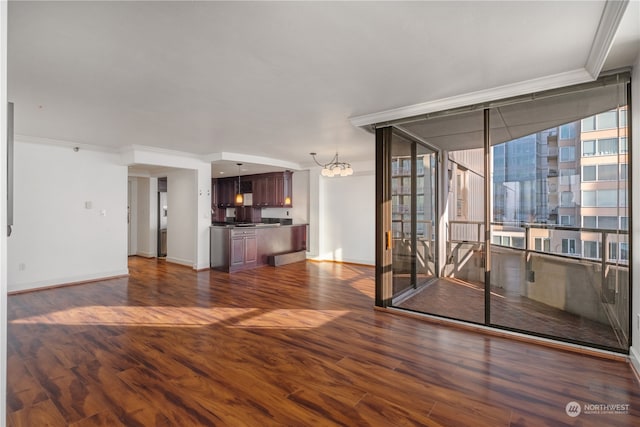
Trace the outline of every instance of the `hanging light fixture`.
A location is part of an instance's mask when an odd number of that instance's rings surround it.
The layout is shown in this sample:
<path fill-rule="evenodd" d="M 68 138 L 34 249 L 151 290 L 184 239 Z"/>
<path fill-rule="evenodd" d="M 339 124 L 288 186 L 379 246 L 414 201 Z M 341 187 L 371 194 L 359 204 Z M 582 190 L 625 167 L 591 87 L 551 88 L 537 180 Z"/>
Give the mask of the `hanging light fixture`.
<path fill-rule="evenodd" d="M 237 163 L 238 169 L 238 189 L 235 198 L 235 204 L 238 205 L 242 205 L 244 201 L 244 198 L 242 192 L 241 194 L 240 177 L 240 168 L 242 165 L 242 163 Z"/>
<path fill-rule="evenodd" d="M 316 153 L 310 153 L 317 165 L 322 167 L 321 175 L 326 177 L 341 176 L 348 176 L 353 174 L 353 170 L 350 163 L 344 162 L 340 162 L 337 151 L 335 155 L 329 163 L 323 164 L 319 163 L 316 158 Z"/>

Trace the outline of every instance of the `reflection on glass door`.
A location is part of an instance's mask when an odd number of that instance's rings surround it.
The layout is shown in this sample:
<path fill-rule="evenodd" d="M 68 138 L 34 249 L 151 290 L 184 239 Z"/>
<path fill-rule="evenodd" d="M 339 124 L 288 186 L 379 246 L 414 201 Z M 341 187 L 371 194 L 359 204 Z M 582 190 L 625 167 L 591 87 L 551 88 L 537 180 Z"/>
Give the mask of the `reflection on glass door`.
<path fill-rule="evenodd" d="M 420 250 L 425 249 L 423 269 L 416 268 L 417 283 L 429 283 L 415 292 L 393 300 L 394 306 L 414 311 L 481 324 L 485 323 L 486 305 L 485 282 L 485 171 L 484 141 L 482 131 L 484 112 L 480 110 L 432 118 L 428 120 L 399 125 L 413 135 L 420 134 L 425 141 L 440 142 L 440 146 L 449 148 L 441 152 L 442 158 L 438 163 L 441 169 L 436 176 L 436 159 L 429 150 L 420 145 L 416 147 L 416 160 L 423 159 L 415 166 L 425 171 L 416 171 L 417 178 L 424 174 L 423 179 L 417 179 L 416 194 L 424 194 L 424 198 L 416 197 L 417 238 L 416 243 L 418 261 L 422 256 Z M 433 196 L 436 192 L 435 176 L 441 177 L 437 185 L 441 187 L 441 203 L 439 211 L 434 210 Z M 435 244 L 436 224 L 434 212 L 438 212 L 440 236 L 438 240 L 439 248 Z M 440 261 L 437 273 L 433 261 L 434 254 L 439 254 Z M 450 149 L 460 145 L 460 138 L 464 138 L 466 149 L 456 150 Z M 436 280 L 428 281 L 435 276 Z"/>
<path fill-rule="evenodd" d="M 392 221 L 393 252 L 392 257 L 393 283 L 393 297 L 397 297 L 421 286 L 436 275 L 436 229 L 435 225 L 436 189 L 436 153 L 426 147 L 394 132 L 391 145 Z"/>

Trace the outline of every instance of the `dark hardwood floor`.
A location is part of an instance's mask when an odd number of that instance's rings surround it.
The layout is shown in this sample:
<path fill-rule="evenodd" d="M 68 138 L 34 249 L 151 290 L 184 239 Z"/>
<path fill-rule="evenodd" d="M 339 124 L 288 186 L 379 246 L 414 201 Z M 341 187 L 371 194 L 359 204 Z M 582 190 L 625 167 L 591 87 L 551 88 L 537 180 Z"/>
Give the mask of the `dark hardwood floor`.
<path fill-rule="evenodd" d="M 640 387 L 627 362 L 593 357 L 444 326 L 373 309 L 373 268 L 331 263 L 302 262 L 276 268 L 267 267 L 231 274 L 214 271 L 197 272 L 161 261 L 130 258 L 131 277 L 9 296 L 7 425 L 12 426 L 197 426 L 201 425 L 256 426 L 387 426 L 410 425 L 443 426 L 640 426 Z M 583 412 L 574 418 L 567 415 L 565 406 L 575 400 Z M 622 414 L 602 414 L 606 408 L 592 405 L 621 405 Z"/>

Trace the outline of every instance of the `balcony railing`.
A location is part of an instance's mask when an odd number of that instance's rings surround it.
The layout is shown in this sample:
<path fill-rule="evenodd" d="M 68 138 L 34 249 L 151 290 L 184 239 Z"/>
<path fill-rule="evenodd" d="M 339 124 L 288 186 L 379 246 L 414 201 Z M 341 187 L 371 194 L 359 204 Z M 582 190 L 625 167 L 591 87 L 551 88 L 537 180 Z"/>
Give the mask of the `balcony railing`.
<path fill-rule="evenodd" d="M 546 224 L 492 222 L 492 236 L 510 237 L 507 244 L 491 242 L 491 287 L 513 293 L 584 318 L 610 326 L 619 344 L 616 348 L 627 349 L 629 334 L 629 250 L 621 250 L 623 244 L 629 246 L 629 234 L 627 230 L 575 227 Z M 447 263 L 445 274 L 464 280 L 476 280 L 484 283 L 484 262 L 485 242 L 484 223 L 475 221 L 450 221 L 448 230 Z M 589 257 L 582 253 L 582 242 L 596 242 L 598 250 Z M 562 253 L 562 239 L 567 242 L 573 240 L 572 246 L 566 243 L 564 250 L 575 249 L 575 253 Z M 613 246 L 617 253 L 609 253 Z"/>

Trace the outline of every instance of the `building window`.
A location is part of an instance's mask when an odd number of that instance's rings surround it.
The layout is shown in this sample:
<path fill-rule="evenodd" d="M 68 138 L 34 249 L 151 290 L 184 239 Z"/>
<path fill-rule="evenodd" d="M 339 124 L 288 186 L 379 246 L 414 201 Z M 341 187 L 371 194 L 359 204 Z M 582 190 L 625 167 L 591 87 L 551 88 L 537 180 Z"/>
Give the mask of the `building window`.
<path fill-rule="evenodd" d="M 592 140 L 588 140 L 582 141 L 582 157 L 600 156 L 609 155 L 614 155 L 618 153 L 618 144 L 620 144 L 622 148 L 622 137 L 619 142 L 618 138 L 606 138 L 604 139 Z M 625 147 L 626 145 L 626 137 L 625 139 Z M 625 150 L 626 153 L 626 147 Z"/>
<path fill-rule="evenodd" d="M 560 139 L 574 139 L 575 137 L 575 129 L 573 123 L 572 123 L 560 126 L 559 133 Z"/>
<path fill-rule="evenodd" d="M 619 206 L 622 207 L 626 207 L 627 205 L 627 190 L 626 190 L 622 189 L 624 190 L 619 190 Z"/>
<path fill-rule="evenodd" d="M 565 226 L 573 226 L 575 223 L 575 216 L 571 215 L 560 215 L 560 225 Z"/>
<path fill-rule="evenodd" d="M 623 230 L 628 230 L 628 218 L 627 216 L 623 216 L 621 217 L 620 218 L 620 229 Z"/>
<path fill-rule="evenodd" d="M 617 110 L 612 110 L 597 115 L 596 118 L 597 129 L 600 130 L 617 128 L 618 126 Z"/>
<path fill-rule="evenodd" d="M 585 181 L 596 181 L 596 165 L 589 165 L 587 166 L 583 166 L 582 171 L 582 180 Z"/>
<path fill-rule="evenodd" d="M 583 166 L 582 173 L 582 181 L 586 182 L 591 181 L 614 181 L 618 180 L 618 170 L 619 168 L 617 164 L 601 164 L 597 165 L 589 165 Z M 624 164 L 624 173 L 626 176 L 626 164 Z M 620 167 L 622 171 L 622 164 Z"/>
<path fill-rule="evenodd" d="M 516 236 L 512 237 L 512 246 L 516 248 L 523 249 L 525 249 L 525 241 L 524 237 L 514 237 Z"/>
<path fill-rule="evenodd" d="M 589 191 L 583 191 L 582 194 L 582 205 L 586 207 L 595 207 L 596 205 L 596 191 L 591 190 Z"/>
<path fill-rule="evenodd" d="M 618 146 L 619 142 L 617 138 L 609 138 L 605 139 L 601 139 L 597 140 L 597 155 L 614 155 L 618 153 Z"/>
<path fill-rule="evenodd" d="M 595 120 L 595 116 L 591 116 L 581 120 L 581 128 L 583 132 L 593 131 L 596 129 Z"/>
<path fill-rule="evenodd" d="M 627 137 L 621 137 L 619 138 L 620 146 L 620 153 L 626 153 L 628 152 L 628 148 Z"/>
<path fill-rule="evenodd" d="M 622 163 L 621 165 L 620 163 L 620 180 L 625 181 L 628 179 L 627 174 L 628 169 L 626 163 Z"/>
<path fill-rule="evenodd" d="M 511 246 L 511 238 L 510 236 L 498 235 L 493 235 L 492 239 L 492 243 L 497 245 L 506 246 Z"/>
<path fill-rule="evenodd" d="M 569 168 L 565 169 L 560 169 L 559 174 L 560 172 L 560 184 L 563 185 L 571 185 L 572 183 L 572 178 L 577 175 L 576 174 L 576 170 L 572 168 Z"/>
<path fill-rule="evenodd" d="M 596 141 L 594 140 L 584 140 L 586 141 L 582 141 L 582 156 L 584 157 L 595 156 L 596 154 Z"/>
<path fill-rule="evenodd" d="M 597 190 L 597 207 L 618 207 L 618 192 L 615 190 Z"/>
<path fill-rule="evenodd" d="M 568 239 L 564 238 L 566 239 L 562 239 L 562 253 L 567 254 L 575 254 L 576 244 L 576 243 L 575 239 Z"/>
<path fill-rule="evenodd" d="M 587 258 L 598 258 L 598 250 L 599 242 L 595 241 L 584 241 L 583 244 L 584 257 Z"/>
<path fill-rule="evenodd" d="M 573 146 L 567 146 L 565 147 L 560 147 L 559 150 L 559 161 L 562 162 L 566 162 L 575 161 L 575 147 Z"/>
<path fill-rule="evenodd" d="M 596 130 L 613 129 L 618 127 L 618 110 L 611 110 L 606 112 L 585 118 L 581 120 L 581 128 L 583 132 L 595 131 Z M 620 110 L 620 127 L 626 126 L 626 110 Z"/>
<path fill-rule="evenodd" d="M 617 190 L 589 190 L 582 192 L 582 205 L 586 207 L 611 207 L 626 206 L 626 190 L 620 190 L 619 194 Z M 620 195 L 620 204 L 618 204 L 618 198 Z"/>
<path fill-rule="evenodd" d="M 629 259 L 629 247 L 628 243 L 624 242 L 621 242 L 620 245 L 620 260 L 624 261 L 628 261 Z"/>
<path fill-rule="evenodd" d="M 561 206 L 564 207 L 572 207 L 575 205 L 573 192 L 569 191 L 563 191 L 561 194 Z"/>
<path fill-rule="evenodd" d="M 597 228 L 603 229 L 607 229 L 616 230 L 618 227 L 618 217 L 614 216 L 598 216 L 598 226 Z"/>
<path fill-rule="evenodd" d="M 539 251 L 550 252 L 550 240 L 549 238 L 545 238 L 537 237 L 538 238 L 534 238 L 534 247 L 536 251 Z"/>
<path fill-rule="evenodd" d="M 615 242 L 609 242 L 608 245 L 608 259 L 612 259 L 613 260 L 618 259 L 618 252 L 617 254 L 618 248 L 618 244 Z"/>
<path fill-rule="evenodd" d="M 595 216 L 583 216 L 583 222 L 582 226 L 585 228 L 590 228 L 592 229 L 597 228 L 597 217 Z"/>
<path fill-rule="evenodd" d="M 614 181 L 618 179 L 618 164 L 602 164 L 598 166 L 598 174 L 597 181 Z"/>

